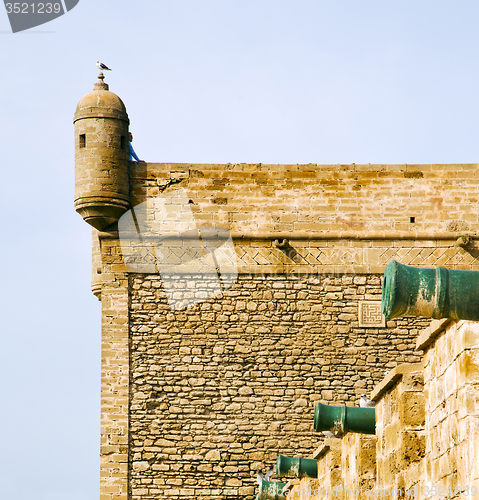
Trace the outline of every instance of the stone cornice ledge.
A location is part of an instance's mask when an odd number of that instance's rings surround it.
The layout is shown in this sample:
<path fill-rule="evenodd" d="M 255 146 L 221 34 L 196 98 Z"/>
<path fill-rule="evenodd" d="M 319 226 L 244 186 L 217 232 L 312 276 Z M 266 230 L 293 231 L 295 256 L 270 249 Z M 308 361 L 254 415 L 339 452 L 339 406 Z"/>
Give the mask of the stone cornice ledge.
<path fill-rule="evenodd" d="M 421 362 L 419 363 L 407 363 L 399 365 L 389 372 L 387 376 L 375 387 L 371 394 L 371 399 L 374 401 L 378 401 L 382 395 L 400 379 L 405 374 L 418 372 L 423 371 L 424 367 L 423 363 Z"/>
<path fill-rule="evenodd" d="M 419 335 L 416 342 L 416 351 L 423 350 L 434 341 L 434 339 L 438 336 L 440 332 L 444 330 L 447 325 L 453 320 L 449 318 L 446 318 L 438 320 L 432 320 L 430 326 L 422 331 Z"/>
<path fill-rule="evenodd" d="M 242 233 L 234 231 L 230 233 L 233 240 L 245 240 L 249 241 L 262 240 L 301 240 L 305 241 L 312 240 L 425 240 L 429 241 L 442 240 L 455 240 L 467 233 L 470 238 L 474 239 L 478 235 L 465 231 L 461 233 L 455 232 L 427 232 L 391 231 L 356 231 L 320 232 L 316 231 L 304 232 L 299 231 L 292 233 L 271 232 L 257 233 Z M 100 239 L 119 239 L 119 234 L 117 229 L 105 229 L 107 230 L 97 232 Z"/>
<path fill-rule="evenodd" d="M 430 241 L 439 240 L 454 240 L 466 234 L 472 239 L 478 238 L 474 231 L 450 232 L 440 232 L 442 231 L 428 232 L 398 231 L 338 231 L 318 231 L 312 230 L 307 232 L 301 231 L 296 231 L 292 233 L 273 232 L 255 233 L 247 232 L 243 233 L 232 231 L 231 235 L 233 239 L 256 240 L 315 240 L 426 240 Z"/>

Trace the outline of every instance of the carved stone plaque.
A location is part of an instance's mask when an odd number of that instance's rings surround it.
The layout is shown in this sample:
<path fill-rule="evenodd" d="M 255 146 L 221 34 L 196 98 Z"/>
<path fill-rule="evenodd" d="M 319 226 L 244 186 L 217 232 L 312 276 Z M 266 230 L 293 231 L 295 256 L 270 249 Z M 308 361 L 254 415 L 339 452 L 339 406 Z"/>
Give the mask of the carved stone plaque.
<path fill-rule="evenodd" d="M 381 311 L 381 301 L 359 301 L 359 327 L 370 327 L 381 328 L 385 327 L 385 318 Z"/>

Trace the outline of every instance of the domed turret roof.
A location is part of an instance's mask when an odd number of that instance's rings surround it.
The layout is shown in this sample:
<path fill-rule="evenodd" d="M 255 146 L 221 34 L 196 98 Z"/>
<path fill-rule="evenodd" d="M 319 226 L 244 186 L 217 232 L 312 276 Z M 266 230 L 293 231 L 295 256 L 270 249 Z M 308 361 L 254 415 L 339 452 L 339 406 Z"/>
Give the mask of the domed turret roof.
<path fill-rule="evenodd" d="M 117 95 L 109 91 L 109 85 L 103 82 L 103 74 L 99 76 L 100 81 L 94 84 L 94 90 L 83 97 L 78 104 L 74 117 L 74 122 L 81 119 L 98 117 L 119 119 L 129 123 L 129 121 L 125 105 Z"/>

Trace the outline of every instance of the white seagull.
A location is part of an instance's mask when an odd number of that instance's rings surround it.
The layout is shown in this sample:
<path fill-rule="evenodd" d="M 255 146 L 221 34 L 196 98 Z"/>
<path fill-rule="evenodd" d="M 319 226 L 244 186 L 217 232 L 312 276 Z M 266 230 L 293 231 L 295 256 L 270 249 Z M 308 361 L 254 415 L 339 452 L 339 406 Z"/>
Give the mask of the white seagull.
<path fill-rule="evenodd" d="M 365 408 L 371 408 L 375 407 L 375 402 L 369 399 L 366 394 L 362 394 L 360 399 L 359 406 Z"/>
<path fill-rule="evenodd" d="M 264 480 L 265 478 L 265 481 L 269 482 L 271 477 L 273 473 L 273 467 L 271 466 L 268 471 L 267 470 Z"/>
<path fill-rule="evenodd" d="M 258 485 L 261 485 L 262 481 L 270 482 L 269 481 L 271 476 L 273 472 L 273 467 L 270 467 L 270 468 L 265 475 L 262 473 L 261 469 L 258 471 L 257 476 L 257 481 Z"/>
<path fill-rule="evenodd" d="M 261 484 L 264 478 L 264 474 L 262 473 L 261 468 L 257 473 L 257 481 L 258 485 L 262 485 Z"/>
<path fill-rule="evenodd" d="M 98 61 L 97 62 L 96 64 L 99 69 L 103 71 L 103 70 L 107 70 L 111 71 L 111 69 L 109 68 L 104 64 Z"/>

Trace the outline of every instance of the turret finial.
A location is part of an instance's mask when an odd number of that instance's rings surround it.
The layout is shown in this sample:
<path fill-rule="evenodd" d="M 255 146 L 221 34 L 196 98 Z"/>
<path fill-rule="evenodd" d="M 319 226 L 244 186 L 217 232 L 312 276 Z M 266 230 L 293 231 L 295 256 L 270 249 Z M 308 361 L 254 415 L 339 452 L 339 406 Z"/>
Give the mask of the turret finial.
<path fill-rule="evenodd" d="M 101 70 L 98 76 L 98 82 L 94 84 L 94 90 L 104 90 L 108 91 L 109 89 L 109 85 L 103 81 L 104 79 L 104 75 L 102 71 Z"/>

